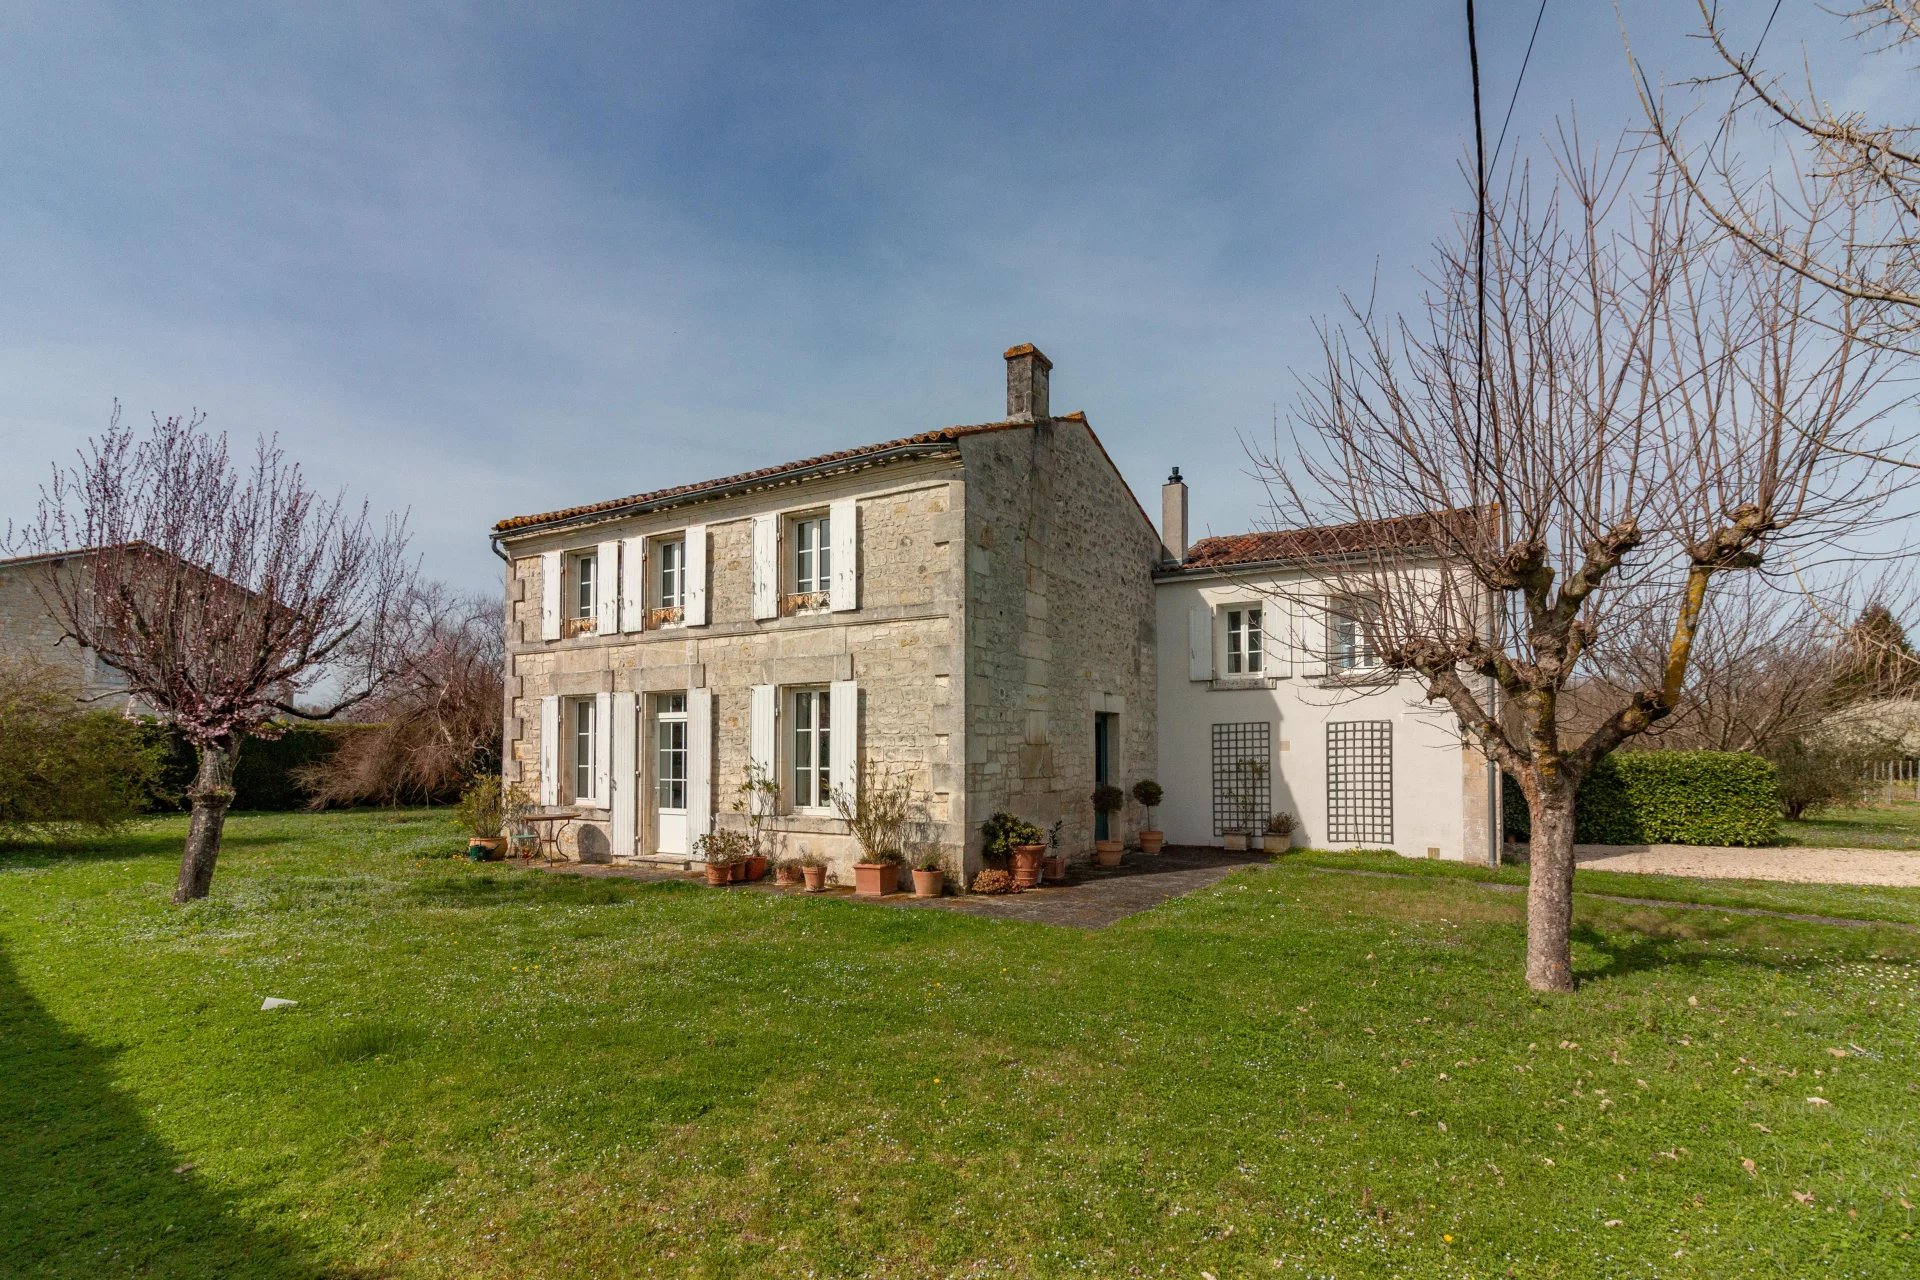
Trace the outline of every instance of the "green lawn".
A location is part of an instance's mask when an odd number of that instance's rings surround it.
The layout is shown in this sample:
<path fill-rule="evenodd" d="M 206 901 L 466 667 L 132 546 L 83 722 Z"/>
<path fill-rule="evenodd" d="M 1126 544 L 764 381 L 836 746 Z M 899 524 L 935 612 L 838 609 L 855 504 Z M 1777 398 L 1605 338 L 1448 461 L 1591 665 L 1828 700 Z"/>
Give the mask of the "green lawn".
<path fill-rule="evenodd" d="M 84 853 L 0 852 L 0 1272 L 41 1276 L 1217 1276 L 1903 1276 L 1920 1272 L 1912 1202 L 1920 1198 L 1920 933 L 1893 924 L 1854 928 L 1579 900 L 1578 996 L 1537 999 L 1519 981 L 1521 897 L 1462 876 L 1354 877 L 1292 856 L 1093 935 L 969 916 L 688 886 L 589 881 L 425 857 L 460 842 L 438 815 L 237 817 L 211 901 L 183 911 L 166 904 L 181 823 L 168 819 Z M 258 1012 L 268 994 L 300 1000 L 293 1011 Z"/>
<path fill-rule="evenodd" d="M 1920 851 L 1920 801 L 1896 800 L 1891 803 L 1819 810 L 1800 820 L 1780 823 L 1781 843 L 1808 847 L 1877 848 Z"/>

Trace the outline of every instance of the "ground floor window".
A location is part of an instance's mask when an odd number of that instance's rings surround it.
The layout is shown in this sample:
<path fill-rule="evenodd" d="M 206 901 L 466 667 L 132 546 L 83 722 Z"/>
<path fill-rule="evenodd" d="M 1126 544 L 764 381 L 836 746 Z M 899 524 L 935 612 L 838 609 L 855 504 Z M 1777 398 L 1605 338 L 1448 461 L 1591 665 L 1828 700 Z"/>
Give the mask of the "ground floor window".
<path fill-rule="evenodd" d="M 1328 722 L 1326 729 L 1328 840 L 1341 844 L 1390 845 L 1394 839 L 1393 804 L 1392 721 Z"/>
<path fill-rule="evenodd" d="M 789 746 L 791 765 L 791 803 L 795 809 L 825 809 L 831 806 L 833 781 L 830 775 L 831 737 L 830 696 L 826 688 L 804 688 L 793 690 L 790 721 L 792 728 Z"/>

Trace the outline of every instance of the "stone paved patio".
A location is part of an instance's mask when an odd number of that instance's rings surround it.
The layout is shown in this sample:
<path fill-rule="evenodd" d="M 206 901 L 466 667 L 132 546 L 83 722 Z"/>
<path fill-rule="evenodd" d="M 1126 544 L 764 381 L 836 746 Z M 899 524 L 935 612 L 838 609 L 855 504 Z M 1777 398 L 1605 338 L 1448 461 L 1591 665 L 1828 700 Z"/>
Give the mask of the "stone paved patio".
<path fill-rule="evenodd" d="M 1069 883 L 1010 895 L 949 895 L 936 899 L 915 899 L 908 891 L 880 899 L 859 899 L 871 905 L 953 911 L 1089 930 L 1103 928 L 1121 919 L 1217 882 L 1240 868 L 1266 862 L 1269 856 L 1259 853 L 1229 853 L 1214 848 L 1168 848 L 1159 856 L 1127 851 L 1120 867 L 1108 870 L 1077 864 L 1071 868 Z M 552 873 L 653 882 L 702 880 L 699 874 L 639 866 L 567 863 L 541 868 Z M 771 880 L 732 886 L 723 891 L 797 893 L 802 890 L 774 886 Z M 854 899 L 850 887 L 835 887 L 818 896 Z"/>

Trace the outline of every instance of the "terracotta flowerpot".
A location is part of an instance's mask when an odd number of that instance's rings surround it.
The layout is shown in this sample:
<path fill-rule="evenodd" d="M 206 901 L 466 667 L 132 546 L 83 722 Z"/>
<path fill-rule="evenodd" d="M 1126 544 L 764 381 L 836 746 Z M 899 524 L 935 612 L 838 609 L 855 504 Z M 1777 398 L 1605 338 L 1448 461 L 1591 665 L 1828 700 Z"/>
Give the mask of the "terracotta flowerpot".
<path fill-rule="evenodd" d="M 1037 844 L 1015 846 L 1012 859 L 1014 884 L 1017 889 L 1031 889 L 1039 883 L 1041 865 L 1047 846 Z"/>
<path fill-rule="evenodd" d="M 810 893 L 817 893 L 825 890 L 827 869 L 825 866 L 815 866 L 809 865 L 801 868 L 802 875 L 806 891 Z"/>
<path fill-rule="evenodd" d="M 855 864 L 855 896 L 885 896 L 897 892 L 898 886 L 899 865 L 895 863 L 874 863 L 863 862 Z"/>
<path fill-rule="evenodd" d="M 745 878 L 749 881 L 756 882 L 764 878 L 767 872 L 768 860 L 765 856 L 753 855 L 747 859 L 747 870 Z"/>
<path fill-rule="evenodd" d="M 1061 855 L 1047 855 L 1042 857 L 1042 878 L 1045 883 L 1063 883 L 1067 880 L 1066 859 Z"/>
<path fill-rule="evenodd" d="M 744 860 L 731 863 L 728 868 L 730 881 L 738 883 L 747 880 L 748 863 Z"/>
<path fill-rule="evenodd" d="M 780 863 L 775 870 L 775 884 L 781 886 L 796 886 L 802 884 L 802 868 L 792 863 Z"/>
<path fill-rule="evenodd" d="M 1159 854 L 1162 850 L 1164 843 L 1164 833 L 1157 830 L 1143 830 L 1139 833 L 1140 851 L 1144 854 Z"/>
<path fill-rule="evenodd" d="M 944 884 L 944 872 L 939 869 L 930 870 L 914 869 L 912 875 L 914 896 L 918 898 L 934 898 L 942 895 Z"/>
<path fill-rule="evenodd" d="M 467 853 L 468 858 L 474 861 L 485 861 L 498 860 L 506 843 L 505 837 L 476 837 L 470 837 Z"/>
<path fill-rule="evenodd" d="M 1105 868 L 1117 867 L 1121 861 L 1124 850 L 1123 842 L 1115 840 L 1095 841 L 1095 857 L 1099 866 Z"/>
<path fill-rule="evenodd" d="M 706 883 L 710 886 L 723 886 L 730 882 L 731 877 L 730 868 L 724 864 L 707 863 L 704 868 Z"/>
<path fill-rule="evenodd" d="M 1244 833 L 1228 833 L 1223 836 L 1224 848 L 1228 851 L 1248 851 L 1248 836 Z"/>

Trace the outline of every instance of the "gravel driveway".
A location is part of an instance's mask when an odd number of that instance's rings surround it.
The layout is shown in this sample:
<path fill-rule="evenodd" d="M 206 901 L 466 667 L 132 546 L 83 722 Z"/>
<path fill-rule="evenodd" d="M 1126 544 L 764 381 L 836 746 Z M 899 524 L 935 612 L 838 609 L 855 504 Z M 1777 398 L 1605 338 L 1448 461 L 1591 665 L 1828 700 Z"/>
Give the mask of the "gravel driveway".
<path fill-rule="evenodd" d="M 1753 879 L 1811 883 L 1920 887 L 1920 853 L 1871 849 L 1825 848 L 1740 848 L 1658 844 L 1626 846 L 1576 845 L 1576 862 L 1583 869 L 1719 878 Z"/>

